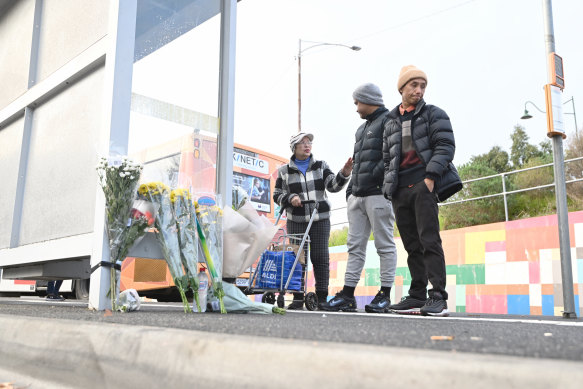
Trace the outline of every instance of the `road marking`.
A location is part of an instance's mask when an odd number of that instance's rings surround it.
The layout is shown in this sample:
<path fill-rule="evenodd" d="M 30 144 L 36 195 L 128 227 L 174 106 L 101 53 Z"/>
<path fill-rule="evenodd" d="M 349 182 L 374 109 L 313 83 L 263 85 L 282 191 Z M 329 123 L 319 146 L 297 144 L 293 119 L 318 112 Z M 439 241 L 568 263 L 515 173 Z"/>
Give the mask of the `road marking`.
<path fill-rule="evenodd" d="M 579 320 L 575 321 L 570 321 L 573 319 L 555 320 L 527 319 L 495 318 L 465 317 L 448 316 L 450 317 L 438 317 L 415 315 L 383 314 L 359 312 L 341 312 L 319 311 L 288 311 L 287 314 L 310 314 L 325 315 L 325 317 L 332 315 L 362 316 L 367 317 L 375 317 L 383 319 L 393 319 L 432 320 L 445 320 L 495 322 L 534 324 L 541 324 L 574 327 L 583 327 L 583 321 Z M 88 306 L 88 303 L 71 300 L 52 302 L 54 301 L 48 301 L 42 298 L 25 298 L 21 297 L 18 301 L 33 303 L 67 305 Z M 144 302 L 140 305 L 155 308 L 175 308 L 178 310 L 184 309 L 181 303 L 169 304 L 150 302 Z"/>
<path fill-rule="evenodd" d="M 499 318 L 488 318 L 466 317 L 438 317 L 415 315 L 385 314 L 358 312 L 341 312 L 319 311 L 294 311 L 293 314 L 297 313 L 302 314 L 317 314 L 329 316 L 330 315 L 362 316 L 369 317 L 375 317 L 387 319 L 396 319 L 429 320 L 446 320 L 469 321 L 478 321 L 499 322 L 514 323 L 537 324 L 544 324 L 562 326 L 583 327 L 583 321 L 569 321 L 573 319 L 563 319 L 566 321 L 561 321 L 534 319 L 521 319 Z"/>

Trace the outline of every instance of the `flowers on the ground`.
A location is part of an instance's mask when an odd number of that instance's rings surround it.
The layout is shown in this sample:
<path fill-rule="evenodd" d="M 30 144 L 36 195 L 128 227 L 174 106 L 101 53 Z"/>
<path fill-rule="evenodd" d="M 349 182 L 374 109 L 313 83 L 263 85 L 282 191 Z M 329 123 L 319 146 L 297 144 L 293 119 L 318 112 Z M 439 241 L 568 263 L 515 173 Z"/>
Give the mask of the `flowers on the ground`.
<path fill-rule="evenodd" d="M 184 291 L 188 288 L 189 278 L 185 273 L 182 265 L 180 245 L 179 243 L 177 222 L 172 205 L 170 188 L 161 182 L 149 182 L 151 183 L 139 185 L 138 192 L 139 198 L 152 202 L 158 207 L 154 225 L 158 231 L 156 236 L 160 244 L 175 284 L 181 296 L 185 312 L 192 312 Z"/>
<path fill-rule="evenodd" d="M 104 193 L 106 212 L 106 228 L 108 236 L 110 253 L 110 263 L 119 265 L 125 258 L 130 248 L 151 224 L 152 218 L 138 211 L 133 208 L 136 187 L 142 170 L 142 166 L 134 163 L 126 157 L 109 158 L 101 157 L 96 168 L 99 182 Z M 117 281 L 117 272 L 112 265 L 110 273 L 110 294 L 112 310 L 115 311 L 118 292 Z"/>
<path fill-rule="evenodd" d="M 209 206 L 200 204 L 197 202 L 194 203 L 196 213 L 197 229 L 201 245 L 210 275 L 211 279 L 212 293 L 219 299 L 220 313 L 226 313 L 223 300 L 225 294 L 222 282 L 222 250 L 223 246 L 222 237 L 222 210 L 216 205 Z"/>
<path fill-rule="evenodd" d="M 179 188 L 171 191 L 170 196 L 176 222 L 181 261 L 184 266 L 190 287 L 193 292 L 194 298 L 198 311 L 201 312 L 198 290 L 199 284 L 197 275 L 198 253 L 198 240 L 196 226 L 196 217 L 191 194 L 189 190 Z"/>
<path fill-rule="evenodd" d="M 248 313 L 269 314 L 273 313 L 278 314 L 285 314 L 286 310 L 270 304 L 252 301 L 236 286 L 225 282 L 224 287 L 225 294 L 224 301 L 225 308 L 228 313 Z"/>

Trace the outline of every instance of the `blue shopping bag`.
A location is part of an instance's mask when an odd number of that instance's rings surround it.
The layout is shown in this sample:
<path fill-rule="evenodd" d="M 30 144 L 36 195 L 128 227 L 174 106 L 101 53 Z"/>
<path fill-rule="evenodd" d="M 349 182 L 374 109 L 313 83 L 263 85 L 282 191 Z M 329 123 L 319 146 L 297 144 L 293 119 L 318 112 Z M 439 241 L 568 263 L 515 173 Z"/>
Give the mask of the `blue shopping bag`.
<path fill-rule="evenodd" d="M 262 255 L 258 271 L 259 279 L 257 285 L 258 288 L 269 289 L 283 289 L 291 271 L 296 258 L 295 252 L 289 251 L 265 251 Z M 301 290 L 302 270 L 302 265 L 298 262 L 293 271 L 291 279 L 287 289 L 290 290 Z M 282 270 L 283 272 L 283 283 L 282 280 Z"/>

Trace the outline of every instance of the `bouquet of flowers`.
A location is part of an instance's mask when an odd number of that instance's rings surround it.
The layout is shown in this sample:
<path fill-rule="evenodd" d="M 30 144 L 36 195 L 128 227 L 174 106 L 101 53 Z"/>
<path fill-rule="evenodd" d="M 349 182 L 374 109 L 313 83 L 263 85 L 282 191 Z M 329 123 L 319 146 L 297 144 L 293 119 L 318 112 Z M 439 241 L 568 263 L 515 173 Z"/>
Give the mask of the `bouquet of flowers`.
<path fill-rule="evenodd" d="M 201 312 L 199 297 L 198 292 L 199 284 L 197 275 L 198 253 L 198 241 L 196 225 L 196 217 L 191 195 L 188 189 L 176 189 L 171 191 L 170 196 L 176 222 L 181 259 L 183 264 L 190 287 L 193 292 L 194 298 L 198 311 Z"/>
<path fill-rule="evenodd" d="M 127 157 L 119 158 L 109 158 L 101 157 L 96 168 L 100 185 L 104 193 L 106 210 L 106 228 L 109 242 L 110 258 L 112 265 L 120 263 L 124 260 L 129 250 L 139 237 L 144 236 L 145 230 L 154 222 L 151 214 L 136 212 L 133 206 L 136 188 L 142 169 L 141 165 L 132 163 Z M 111 266 L 110 287 L 110 294 L 112 310 L 115 311 L 118 292 L 117 279 L 117 273 L 115 267 Z"/>
<path fill-rule="evenodd" d="M 181 253 L 178 235 L 178 228 L 171 201 L 169 187 L 160 182 L 151 182 L 151 183 L 139 185 L 138 194 L 139 198 L 153 203 L 159 208 L 155 218 L 155 227 L 158 231 L 156 235 L 176 286 L 181 296 L 185 312 L 192 312 L 186 297 L 185 293 L 189 280 L 182 266 Z"/>
<path fill-rule="evenodd" d="M 237 185 L 233 185 L 232 190 L 232 208 L 236 211 L 240 209 L 244 204 L 248 202 L 248 197 L 249 197 L 247 193 L 241 186 Z"/>
<path fill-rule="evenodd" d="M 212 291 L 214 296 L 218 298 L 221 313 L 227 313 L 224 306 L 223 298 L 225 294 L 222 283 L 222 249 L 223 245 L 222 238 L 222 211 L 217 205 L 208 206 L 194 202 L 195 207 L 197 227 L 200 242 L 211 278 Z"/>

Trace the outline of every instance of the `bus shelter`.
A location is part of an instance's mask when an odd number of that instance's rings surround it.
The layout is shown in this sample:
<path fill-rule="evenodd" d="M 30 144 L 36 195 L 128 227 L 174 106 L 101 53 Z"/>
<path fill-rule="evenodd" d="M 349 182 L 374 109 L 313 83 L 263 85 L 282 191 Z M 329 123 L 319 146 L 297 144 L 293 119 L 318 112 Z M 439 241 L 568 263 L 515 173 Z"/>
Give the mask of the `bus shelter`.
<path fill-rule="evenodd" d="M 216 192 L 226 205 L 230 203 L 232 175 L 235 54 L 236 0 L 118 0 L 102 1 L 80 0 L 0 0 L 0 85 L 4 86 L 0 98 L 0 179 L 4 185 L 0 209 L 0 267 L 4 278 L 33 279 L 90 279 L 89 306 L 103 311 L 108 305 L 108 269 L 94 266 L 109 258 L 107 237 L 104 227 L 104 198 L 98 183 L 95 168 L 101 156 L 128 155 L 143 163 L 148 149 L 160 149 L 172 139 L 198 133 L 216 137 Z"/>

